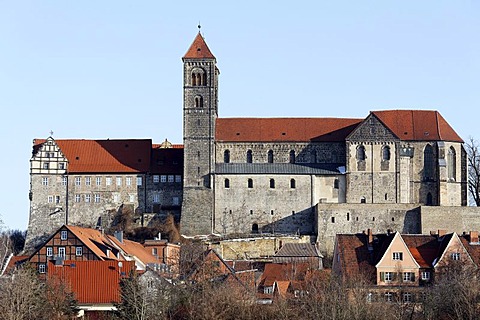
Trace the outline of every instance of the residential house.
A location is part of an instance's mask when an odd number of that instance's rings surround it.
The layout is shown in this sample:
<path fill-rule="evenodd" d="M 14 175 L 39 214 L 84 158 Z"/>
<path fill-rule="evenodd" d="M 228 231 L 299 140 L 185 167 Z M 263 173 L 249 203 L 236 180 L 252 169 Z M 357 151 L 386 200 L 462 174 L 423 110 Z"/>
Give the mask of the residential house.
<path fill-rule="evenodd" d="M 311 268 L 318 269 L 323 269 L 323 255 L 319 251 L 316 245 L 311 243 L 283 243 L 273 258 L 273 263 L 308 263 Z"/>

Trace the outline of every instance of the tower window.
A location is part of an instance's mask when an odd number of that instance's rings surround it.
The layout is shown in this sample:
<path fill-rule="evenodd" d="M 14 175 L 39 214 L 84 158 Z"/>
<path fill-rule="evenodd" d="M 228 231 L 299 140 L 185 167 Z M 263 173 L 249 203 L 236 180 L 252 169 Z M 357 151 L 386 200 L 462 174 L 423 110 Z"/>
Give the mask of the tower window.
<path fill-rule="evenodd" d="M 225 150 L 224 153 L 224 163 L 230 163 L 230 152 L 229 150 Z"/>
<path fill-rule="evenodd" d="M 334 180 L 334 189 L 339 189 L 339 180 L 340 179 L 336 178 Z"/>
<path fill-rule="evenodd" d="M 247 150 L 246 158 L 246 162 L 248 163 L 252 163 L 253 161 L 253 159 L 252 150 Z"/>
<path fill-rule="evenodd" d="M 356 154 L 357 160 L 362 161 L 364 161 L 366 158 L 365 151 L 365 147 L 362 145 L 361 145 L 357 148 L 357 152 Z"/>
<path fill-rule="evenodd" d="M 296 189 L 296 180 L 292 178 L 290 181 L 290 188 L 294 189 L 295 187 Z"/>
<path fill-rule="evenodd" d="M 226 188 L 230 188 L 230 183 L 229 179 L 225 179 L 224 182 L 225 189 Z"/>
<path fill-rule="evenodd" d="M 448 179 L 451 181 L 455 181 L 456 179 L 456 153 L 454 148 L 453 146 L 449 148 L 449 149 L 447 157 L 447 163 Z"/>
<path fill-rule="evenodd" d="M 423 170 L 424 180 L 430 181 L 429 180 L 434 180 L 434 165 L 435 163 L 433 153 L 433 147 L 430 145 L 426 145 L 425 149 L 424 150 L 424 165 Z"/>
<path fill-rule="evenodd" d="M 390 159 L 391 154 L 390 151 L 390 147 L 388 146 L 384 146 L 382 150 L 382 160 L 385 161 L 389 161 Z"/>
<path fill-rule="evenodd" d="M 273 150 L 269 150 L 267 155 L 267 159 L 268 163 L 273 163 L 274 161 L 273 154 Z"/>
<path fill-rule="evenodd" d="M 195 107 L 198 108 L 203 108 L 203 97 L 201 96 L 196 96 L 195 99 Z"/>
<path fill-rule="evenodd" d="M 247 184 L 248 189 L 249 188 L 253 188 L 253 181 L 250 177 L 250 179 L 248 179 Z"/>
<path fill-rule="evenodd" d="M 293 150 L 291 150 L 289 156 L 289 162 L 293 164 L 294 162 L 295 164 L 295 151 Z"/>
<path fill-rule="evenodd" d="M 270 179 L 270 188 L 275 188 L 275 180 L 274 179 Z"/>

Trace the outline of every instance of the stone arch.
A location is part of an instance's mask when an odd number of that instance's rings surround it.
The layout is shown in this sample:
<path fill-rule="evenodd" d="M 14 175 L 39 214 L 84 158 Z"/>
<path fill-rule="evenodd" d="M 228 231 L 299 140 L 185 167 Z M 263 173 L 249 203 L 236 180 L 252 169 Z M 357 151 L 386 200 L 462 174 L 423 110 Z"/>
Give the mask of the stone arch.
<path fill-rule="evenodd" d="M 197 67 L 192 70 L 191 77 L 191 85 L 194 86 L 205 86 L 206 84 L 206 73 L 204 69 L 200 68 Z"/>

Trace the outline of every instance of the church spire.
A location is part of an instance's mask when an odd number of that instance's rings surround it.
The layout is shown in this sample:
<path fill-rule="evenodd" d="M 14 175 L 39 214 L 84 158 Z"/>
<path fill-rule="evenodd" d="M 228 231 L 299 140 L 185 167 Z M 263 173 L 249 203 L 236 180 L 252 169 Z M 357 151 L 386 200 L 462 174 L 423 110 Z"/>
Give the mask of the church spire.
<path fill-rule="evenodd" d="M 199 31 L 196 37 L 187 52 L 184 56 L 183 59 L 215 59 L 215 57 L 211 52 L 206 43 L 201 33 L 200 32 L 200 24 L 199 27 Z"/>

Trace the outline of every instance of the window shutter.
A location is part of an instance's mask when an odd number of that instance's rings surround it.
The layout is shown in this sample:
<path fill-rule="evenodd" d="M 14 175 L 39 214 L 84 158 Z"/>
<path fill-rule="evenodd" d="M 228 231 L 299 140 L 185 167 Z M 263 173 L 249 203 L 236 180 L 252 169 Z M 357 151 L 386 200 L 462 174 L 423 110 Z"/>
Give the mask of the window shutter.
<path fill-rule="evenodd" d="M 411 274 L 411 281 L 414 282 L 415 282 L 415 274 L 413 271 Z"/>
<path fill-rule="evenodd" d="M 397 279 L 397 272 L 392 272 L 392 281 L 396 281 Z"/>
<path fill-rule="evenodd" d="M 385 273 L 384 272 L 380 272 L 380 278 L 383 283 L 385 280 Z"/>

